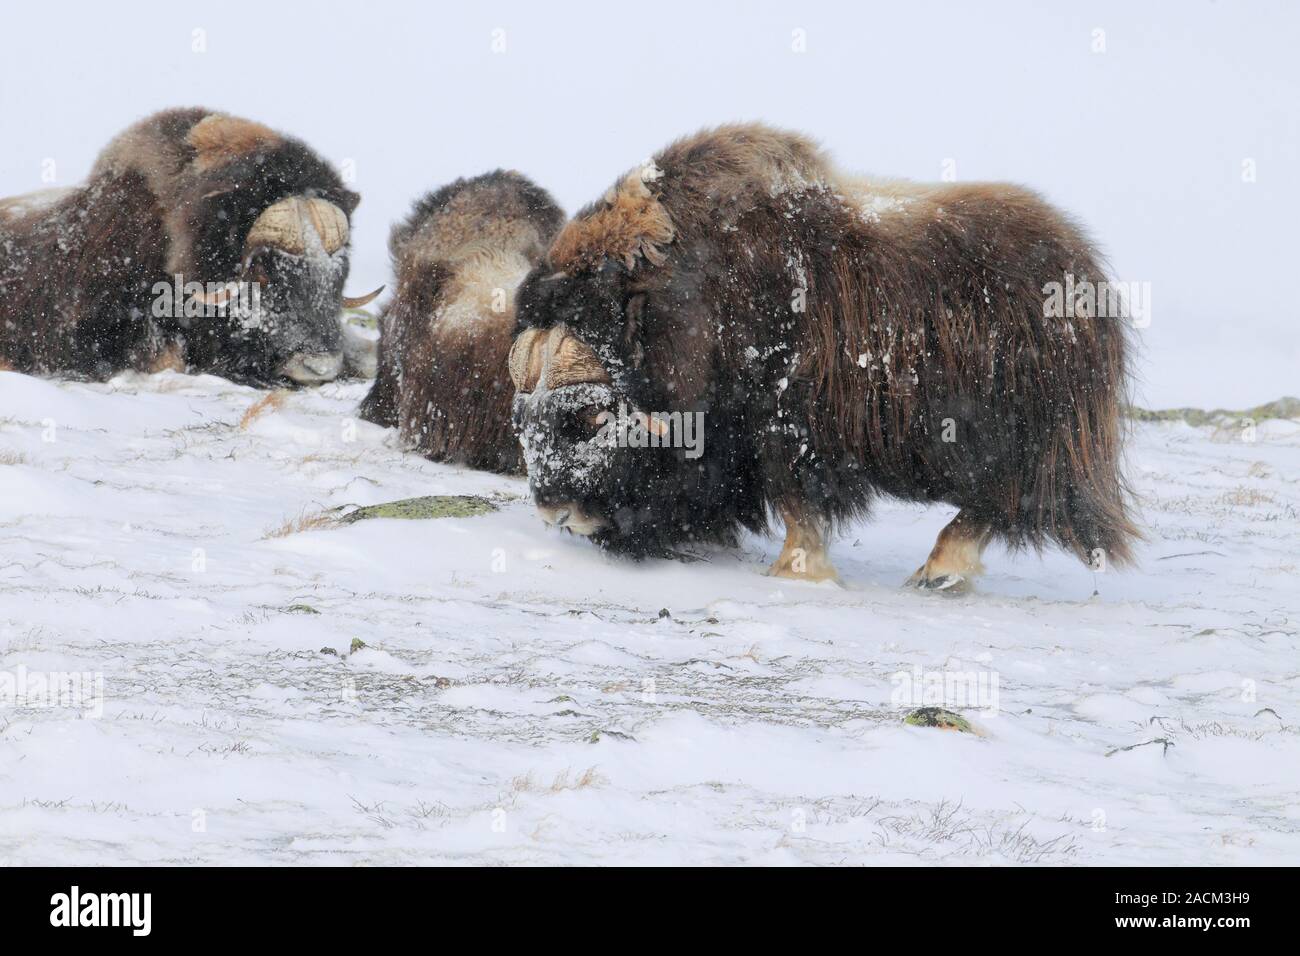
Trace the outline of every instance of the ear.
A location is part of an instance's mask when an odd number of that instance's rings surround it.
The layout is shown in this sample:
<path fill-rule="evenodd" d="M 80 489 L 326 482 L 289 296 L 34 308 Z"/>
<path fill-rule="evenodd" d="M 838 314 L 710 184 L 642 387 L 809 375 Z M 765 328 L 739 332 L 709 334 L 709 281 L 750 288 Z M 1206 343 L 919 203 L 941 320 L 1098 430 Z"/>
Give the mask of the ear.
<path fill-rule="evenodd" d="M 361 197 L 358 193 L 345 189 L 341 189 L 337 191 L 337 205 L 350 217 L 359 204 Z"/>
<path fill-rule="evenodd" d="M 546 316 L 551 314 L 550 304 L 553 299 L 555 289 L 563 282 L 564 276 L 557 276 L 545 261 L 534 267 L 525 277 L 516 290 L 514 298 L 515 310 L 515 323 L 514 334 L 518 335 L 530 327 L 544 327 L 547 321 Z"/>
<path fill-rule="evenodd" d="M 630 365 L 635 370 L 639 370 L 644 360 L 644 350 L 641 345 L 641 333 L 644 315 L 646 299 L 646 293 L 638 293 L 631 296 L 625 307 L 624 344 Z"/>

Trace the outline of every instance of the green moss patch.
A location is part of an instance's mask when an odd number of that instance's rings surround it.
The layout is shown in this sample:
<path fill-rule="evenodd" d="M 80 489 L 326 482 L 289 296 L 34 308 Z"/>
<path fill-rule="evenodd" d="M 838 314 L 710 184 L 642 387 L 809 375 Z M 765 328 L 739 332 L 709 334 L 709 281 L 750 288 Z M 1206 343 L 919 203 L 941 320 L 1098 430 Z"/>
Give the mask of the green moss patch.
<path fill-rule="evenodd" d="M 499 506 L 484 498 L 466 495 L 447 495 L 443 496 L 425 496 L 361 507 L 340 517 L 338 521 L 342 524 L 349 524 L 357 521 L 378 518 L 410 520 L 471 517 L 497 511 Z"/>
<path fill-rule="evenodd" d="M 974 733 L 975 731 L 967 720 L 959 715 L 945 709 L 936 707 L 924 707 L 913 711 L 906 715 L 904 722 L 909 725 L 920 727 L 934 727 L 946 730 L 954 730 L 965 733 Z"/>

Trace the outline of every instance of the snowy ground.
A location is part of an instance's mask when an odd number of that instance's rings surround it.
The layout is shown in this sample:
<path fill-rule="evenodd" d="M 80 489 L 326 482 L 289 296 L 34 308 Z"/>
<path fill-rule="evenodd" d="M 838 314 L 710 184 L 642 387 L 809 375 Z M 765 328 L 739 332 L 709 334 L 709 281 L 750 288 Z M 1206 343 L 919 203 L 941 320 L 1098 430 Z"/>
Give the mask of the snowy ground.
<path fill-rule="evenodd" d="M 1130 462 L 1150 536 L 1138 572 L 1096 574 L 1062 555 L 991 556 L 978 592 L 957 597 L 901 591 L 950 511 L 894 504 L 841 539 L 832 552 L 847 589 L 763 578 L 780 542 L 757 539 L 699 563 L 615 564 L 580 540 L 544 530 L 525 499 L 525 483 L 436 465 L 398 451 L 391 433 L 350 419 L 365 386 L 353 383 L 300 392 L 240 427 L 260 393 L 212 378 L 125 376 L 105 386 L 56 383 L 0 372 L 0 863 L 1118 863 L 1298 863 L 1300 851 L 1300 423 L 1264 422 L 1255 436 L 1167 423 L 1137 429 Z M 503 509 L 483 518 L 377 522 L 266 537 L 290 519 L 328 507 L 445 492 L 501 496 Z M 953 703 L 981 734 L 905 726 L 906 685 L 892 674 L 970 674 L 982 696 Z M 102 676 L 102 696 L 85 694 L 72 706 L 48 706 L 32 689 L 60 671 Z"/>

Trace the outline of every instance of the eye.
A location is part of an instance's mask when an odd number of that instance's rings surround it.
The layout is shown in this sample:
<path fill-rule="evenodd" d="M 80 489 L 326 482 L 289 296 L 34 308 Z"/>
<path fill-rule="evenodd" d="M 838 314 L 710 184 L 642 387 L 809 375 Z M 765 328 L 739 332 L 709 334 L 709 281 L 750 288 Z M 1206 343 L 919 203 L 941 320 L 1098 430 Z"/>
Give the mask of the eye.
<path fill-rule="evenodd" d="M 243 281 L 257 283 L 265 286 L 269 281 L 267 266 L 267 255 L 265 249 L 259 249 L 253 253 L 243 266 L 240 277 Z"/>
<path fill-rule="evenodd" d="M 588 441 L 599 434 L 605 423 L 601 416 L 607 411 L 601 404 L 588 404 L 574 410 L 565 417 L 562 427 L 571 441 L 580 442 Z"/>
<path fill-rule="evenodd" d="M 644 310 L 647 296 L 643 293 L 637 293 L 630 296 L 626 301 L 624 311 L 626 319 L 629 323 L 634 324 L 639 326 Z"/>
<path fill-rule="evenodd" d="M 580 409 L 577 414 L 578 421 L 582 424 L 585 430 L 592 432 L 598 431 L 603 425 L 604 421 L 601 417 L 605 409 L 597 405 L 587 405 Z"/>

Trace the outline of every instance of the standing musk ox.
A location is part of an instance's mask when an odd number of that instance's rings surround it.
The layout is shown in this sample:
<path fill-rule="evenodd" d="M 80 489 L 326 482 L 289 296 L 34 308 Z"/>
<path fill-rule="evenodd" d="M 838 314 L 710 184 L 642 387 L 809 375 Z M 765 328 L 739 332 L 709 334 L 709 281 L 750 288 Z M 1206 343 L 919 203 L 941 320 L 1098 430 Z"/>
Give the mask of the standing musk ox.
<path fill-rule="evenodd" d="M 35 373 L 66 373 L 100 380 L 125 369 L 207 371 L 259 385 L 285 379 L 300 385 L 335 379 L 344 367 L 341 307 L 371 301 L 342 297 L 348 266 L 349 217 L 360 199 L 313 150 L 258 123 L 201 109 L 176 109 L 155 114 L 124 131 L 102 151 L 85 185 L 62 192 L 0 202 L 0 367 Z M 231 308 L 232 294 L 241 289 L 256 292 L 236 299 L 249 308 Z M 185 302 L 173 301 L 172 287 L 185 292 Z"/>
<path fill-rule="evenodd" d="M 418 200 L 408 218 L 395 226 L 389 239 L 397 292 L 380 317 L 379 367 L 374 386 L 362 404 L 361 418 L 398 429 L 403 442 L 430 458 L 498 472 L 519 473 L 523 468 L 520 446 L 511 423 L 512 386 L 507 373 L 507 358 L 515 331 L 514 294 L 521 280 L 541 259 L 565 218 L 548 194 L 517 172 L 498 171 L 470 179 L 461 179 Z"/>
<path fill-rule="evenodd" d="M 544 520 L 631 555 L 666 553 L 689 541 L 730 542 L 741 527 L 760 532 L 774 511 L 786 522 L 785 547 L 769 573 L 807 580 L 836 578 L 825 549 L 830 528 L 864 514 L 876 495 L 955 505 L 960 509 L 909 583 L 926 589 L 956 586 L 980 571 L 981 551 L 994 537 L 1015 548 L 1053 541 L 1082 558 L 1127 563 L 1133 537 L 1120 470 L 1120 405 L 1126 389 L 1126 329 L 1114 318 L 1045 319 L 1045 283 L 1105 279 L 1098 255 L 1069 219 L 1026 190 L 1003 184 L 918 184 L 845 177 L 807 138 L 763 127 L 735 125 L 681 139 L 624 178 L 566 225 L 516 297 L 521 331 L 510 356 L 516 413 L 535 501 Z M 615 403 L 632 409 L 637 430 L 661 434 L 672 420 L 655 412 L 703 412 L 704 452 L 693 459 L 670 434 L 646 448 L 644 440 L 598 441 Z"/>

